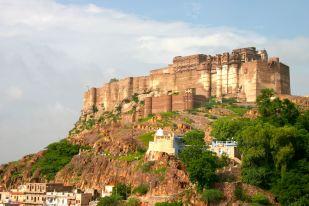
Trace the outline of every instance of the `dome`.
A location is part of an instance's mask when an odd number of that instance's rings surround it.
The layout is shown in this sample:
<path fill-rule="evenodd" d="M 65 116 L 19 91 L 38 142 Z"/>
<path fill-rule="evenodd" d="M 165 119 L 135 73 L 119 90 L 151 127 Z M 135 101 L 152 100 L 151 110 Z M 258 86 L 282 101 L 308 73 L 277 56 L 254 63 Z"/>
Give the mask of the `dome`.
<path fill-rule="evenodd" d="M 164 136 L 164 133 L 162 129 L 161 128 L 157 130 L 155 134 L 157 136 Z"/>

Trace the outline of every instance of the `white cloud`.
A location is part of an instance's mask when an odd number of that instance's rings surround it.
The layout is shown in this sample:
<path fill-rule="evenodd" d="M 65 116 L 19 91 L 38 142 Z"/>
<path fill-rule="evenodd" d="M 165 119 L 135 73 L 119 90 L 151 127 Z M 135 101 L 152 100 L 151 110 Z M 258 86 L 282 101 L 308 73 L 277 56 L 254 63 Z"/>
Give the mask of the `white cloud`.
<path fill-rule="evenodd" d="M 82 94 L 87 85 L 94 86 L 99 86 L 112 77 L 120 77 L 146 74 L 150 69 L 170 63 L 174 56 L 195 53 L 221 53 L 237 47 L 255 46 L 269 50 L 271 55 L 278 55 L 285 62 L 291 66 L 293 91 L 304 94 L 308 92 L 308 82 L 304 78 L 308 57 L 309 37 L 296 37 L 292 39 L 270 39 L 254 32 L 225 27 L 207 27 L 193 25 L 180 22 L 164 22 L 147 19 L 94 5 L 64 5 L 51 0 L 0 0 L 0 95 L 10 93 L 10 97 L 20 100 L 13 103 L 1 100 L 0 121 L 0 133 L 0 162 L 17 157 L 28 152 L 34 151 L 57 138 L 64 137 L 78 117 L 82 102 Z M 6 145 L 13 141 L 20 141 L 20 147 L 12 152 L 3 149 L 14 145 Z M 9 90 L 7 85 L 18 85 L 15 89 Z M 198 6 L 194 12 L 198 13 Z M 28 140 L 23 143 L 23 138 Z"/>
<path fill-rule="evenodd" d="M 22 89 L 19 89 L 21 88 L 14 86 L 12 86 L 8 88 L 6 92 L 7 96 L 9 100 L 18 100 L 22 98 L 23 93 Z"/>

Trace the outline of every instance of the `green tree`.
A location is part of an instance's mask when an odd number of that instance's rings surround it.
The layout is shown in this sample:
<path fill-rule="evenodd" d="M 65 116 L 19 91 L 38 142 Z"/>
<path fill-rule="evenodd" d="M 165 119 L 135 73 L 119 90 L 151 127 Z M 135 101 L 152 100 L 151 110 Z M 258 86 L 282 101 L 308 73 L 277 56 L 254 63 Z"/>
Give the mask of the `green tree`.
<path fill-rule="evenodd" d="M 236 139 L 239 132 L 241 130 L 246 126 L 253 123 L 248 119 L 232 119 L 225 117 L 219 119 L 212 124 L 212 128 L 211 135 L 217 140 L 221 141 L 225 141 L 229 140 Z"/>
<path fill-rule="evenodd" d="M 213 153 L 207 150 L 206 148 L 198 146 L 187 146 L 180 154 L 180 158 L 184 163 L 189 174 L 190 181 L 197 184 L 199 191 L 202 191 L 204 187 L 209 187 L 217 180 L 216 169 L 220 167 L 220 164 L 217 156 Z"/>
<path fill-rule="evenodd" d="M 203 145 L 205 144 L 204 139 L 205 133 L 203 131 L 199 130 L 191 130 L 187 132 L 186 132 L 183 138 L 183 142 L 184 141 L 186 145 Z"/>
<path fill-rule="evenodd" d="M 295 124 L 299 115 L 299 111 L 295 105 L 295 104 L 291 102 L 287 99 L 281 100 L 277 97 L 275 97 L 275 95 L 274 90 L 270 89 L 265 89 L 261 91 L 261 94 L 257 97 L 257 101 L 258 109 L 262 119 L 276 125 L 281 126 L 287 124 Z"/>
<path fill-rule="evenodd" d="M 283 205 L 309 205 L 309 175 L 308 162 L 304 162 L 305 166 L 304 171 L 301 172 L 302 168 L 295 168 L 294 170 L 287 172 L 279 179 L 277 181 L 272 189 L 273 192 L 277 195 L 279 202 Z"/>
<path fill-rule="evenodd" d="M 112 195 L 120 196 L 122 199 L 126 200 L 127 198 L 131 193 L 131 186 L 129 185 L 127 185 L 123 183 L 119 183 L 117 184 L 116 184 L 112 191 Z"/>
<path fill-rule="evenodd" d="M 120 202 L 122 198 L 120 196 L 116 195 L 111 195 L 113 196 L 108 196 L 101 198 L 100 199 L 97 205 L 98 206 L 119 206 L 121 205 Z"/>

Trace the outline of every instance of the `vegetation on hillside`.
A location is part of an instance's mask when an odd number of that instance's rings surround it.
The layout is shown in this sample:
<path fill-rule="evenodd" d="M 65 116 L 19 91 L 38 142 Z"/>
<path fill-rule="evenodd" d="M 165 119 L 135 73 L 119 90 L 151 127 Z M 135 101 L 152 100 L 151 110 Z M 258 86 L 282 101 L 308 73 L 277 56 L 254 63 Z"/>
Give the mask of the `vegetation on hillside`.
<path fill-rule="evenodd" d="M 204 137 L 204 131 L 192 130 L 185 134 L 183 139 L 186 146 L 180 153 L 180 158 L 185 165 L 186 165 L 186 169 L 189 174 L 190 181 L 197 184 L 197 189 L 201 192 L 206 188 L 210 188 L 217 179 L 216 170 L 223 166 L 222 161 L 212 152 L 208 150 L 203 139 Z"/>
<path fill-rule="evenodd" d="M 38 170 L 43 178 L 46 178 L 48 181 L 53 180 L 57 172 L 62 169 L 65 165 L 69 163 L 74 155 L 78 154 L 79 150 L 81 147 L 78 145 L 74 145 L 70 143 L 66 140 L 61 140 L 61 141 L 48 145 L 45 150 L 42 157 L 34 164 L 32 168 L 32 172 Z"/>
<path fill-rule="evenodd" d="M 239 149 L 243 156 L 242 163 L 242 180 L 247 183 L 266 189 L 272 190 L 282 205 L 309 205 L 309 166 L 308 162 L 309 148 L 309 111 L 301 113 L 295 105 L 288 100 L 281 100 L 278 98 L 274 98 L 274 91 L 267 89 L 262 91 L 261 95 L 257 99 L 257 104 L 260 115 L 260 117 L 254 120 L 240 118 L 236 119 L 228 118 L 223 118 L 216 121 L 213 125 L 212 135 L 219 140 L 237 140 Z"/>

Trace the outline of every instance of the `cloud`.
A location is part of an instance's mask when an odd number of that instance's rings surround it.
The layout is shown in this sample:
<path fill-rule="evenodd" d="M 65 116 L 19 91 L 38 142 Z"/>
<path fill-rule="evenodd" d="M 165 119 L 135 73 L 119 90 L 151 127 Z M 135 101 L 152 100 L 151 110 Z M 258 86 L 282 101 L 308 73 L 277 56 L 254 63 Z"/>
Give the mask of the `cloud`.
<path fill-rule="evenodd" d="M 0 0 L 0 94 L 16 101 L 0 100 L 0 162 L 15 159 L 26 153 L 34 152 L 56 139 L 63 138 L 78 118 L 82 102 L 82 95 L 88 86 L 99 86 L 113 77 L 122 77 L 147 74 L 149 70 L 169 64 L 174 56 L 196 53 L 216 54 L 239 47 L 254 46 L 267 49 L 271 55 L 278 55 L 285 62 L 291 66 L 293 91 L 302 94 L 308 92 L 308 82 L 304 78 L 308 72 L 306 68 L 308 57 L 309 37 L 297 37 L 290 39 L 272 39 L 254 32 L 221 26 L 215 27 L 188 24 L 183 22 L 166 22 L 147 19 L 91 4 L 87 5 L 61 4 L 51 0 Z M 198 15 L 198 5 L 192 9 Z M 18 147 L 13 151 L 5 148 Z"/>
<path fill-rule="evenodd" d="M 23 92 L 20 88 L 15 86 L 12 86 L 8 88 L 6 92 L 7 96 L 10 100 L 17 100 L 22 98 Z"/>

